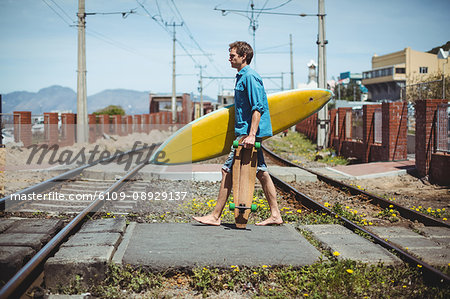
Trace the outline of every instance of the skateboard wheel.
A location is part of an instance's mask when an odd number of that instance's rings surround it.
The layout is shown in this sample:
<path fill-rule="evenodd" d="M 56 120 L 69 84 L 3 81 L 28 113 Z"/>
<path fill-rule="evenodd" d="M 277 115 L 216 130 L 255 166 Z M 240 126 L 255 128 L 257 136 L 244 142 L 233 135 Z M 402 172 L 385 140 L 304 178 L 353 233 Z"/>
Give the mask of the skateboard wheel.
<path fill-rule="evenodd" d="M 229 206 L 229 208 L 232 212 L 235 208 L 235 203 L 230 203 Z"/>
<path fill-rule="evenodd" d="M 252 212 L 256 212 L 257 210 L 257 205 L 256 204 L 252 204 L 251 206 L 251 210 Z"/>
<path fill-rule="evenodd" d="M 259 142 L 255 142 L 255 147 L 256 149 L 260 149 L 261 147 L 261 143 Z"/>
<path fill-rule="evenodd" d="M 238 140 L 234 140 L 233 143 L 233 148 L 238 148 L 239 144 L 239 141 Z"/>

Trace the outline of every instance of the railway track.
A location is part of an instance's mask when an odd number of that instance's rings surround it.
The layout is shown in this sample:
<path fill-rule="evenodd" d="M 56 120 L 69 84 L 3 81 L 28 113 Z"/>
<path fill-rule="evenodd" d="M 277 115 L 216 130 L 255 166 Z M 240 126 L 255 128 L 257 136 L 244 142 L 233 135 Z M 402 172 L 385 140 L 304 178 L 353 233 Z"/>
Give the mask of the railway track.
<path fill-rule="evenodd" d="M 140 170 L 144 167 L 145 163 L 137 165 L 124 176 L 119 179 L 112 181 L 83 179 L 80 175 L 83 170 L 94 165 L 86 165 L 73 170 L 45 182 L 23 190 L 18 194 L 29 194 L 33 192 L 44 194 L 51 192 L 60 192 L 60 194 L 93 194 L 92 199 L 79 206 L 71 206 L 70 212 L 73 216 L 68 223 L 17 272 L 0 291 L 0 298 L 6 298 L 19 295 L 26 290 L 28 285 L 41 273 L 46 260 L 56 252 L 61 244 L 77 231 L 88 216 L 92 217 L 104 205 L 105 201 L 100 199 L 120 191 L 125 194 L 138 192 L 147 190 L 148 184 L 135 179 Z M 312 198 L 298 191 L 292 186 L 273 176 L 274 182 L 278 188 L 289 194 L 305 207 L 312 211 L 319 211 L 340 219 L 344 226 L 355 232 L 359 231 L 370 237 L 373 242 L 396 253 L 403 261 L 414 266 L 421 265 L 423 274 L 425 279 L 439 284 L 448 284 L 450 280 L 448 276 L 399 247 L 387 242 L 382 238 L 336 213 Z M 345 189 L 352 194 L 357 194 L 367 196 L 369 202 L 384 206 L 392 205 L 392 202 L 387 202 L 383 199 L 373 200 L 371 194 L 317 173 L 312 172 L 321 180 L 335 187 Z M 401 214 L 428 225 L 448 227 L 447 224 L 418 213 L 404 213 Z M 123 205 L 114 213 L 126 215 L 129 211 L 136 211 L 136 200 L 122 201 Z M 264 150 L 274 159 L 286 165 L 298 167 L 290 162 L 282 159 L 265 148 Z M 39 202 L 36 206 L 21 206 L 22 211 L 28 212 L 43 208 Z M 53 212 L 56 216 L 61 211 L 56 207 L 47 206 L 46 209 L 56 208 Z M 4 209 L 6 198 L 1 200 L 0 204 Z M 402 207 L 396 204 L 396 209 L 403 211 Z M 64 211 L 68 211 L 66 206 Z"/>
<path fill-rule="evenodd" d="M 414 267 L 420 266 L 425 279 L 431 282 L 446 284 L 450 283 L 450 277 L 417 257 L 412 255 L 404 249 L 389 242 L 384 238 L 340 215 L 325 205 L 305 194 L 274 176 L 272 176 L 274 182 L 277 187 L 290 194 L 300 203 L 311 210 L 325 213 L 341 220 L 343 225 L 354 232 L 361 232 L 367 236 L 375 243 L 389 250 L 394 252 L 405 262 Z M 319 180 L 352 196 L 359 196 L 365 203 L 380 207 L 383 209 L 394 209 L 399 212 L 401 216 L 414 222 L 418 222 L 428 226 L 449 228 L 450 226 L 446 223 L 400 205 L 354 186 L 329 177 L 307 168 L 303 167 L 284 159 L 270 150 L 266 146 L 261 146 L 271 160 L 279 164 L 291 167 L 296 167 L 316 175 Z"/>
<path fill-rule="evenodd" d="M 61 212 L 72 214 L 69 222 L 38 251 L 0 290 L 0 298 L 11 298 L 19 297 L 26 291 L 29 286 L 42 272 L 45 261 L 57 251 L 60 245 L 78 230 L 85 221 L 99 211 L 105 203 L 105 198 L 113 197 L 110 194 L 118 194 L 119 190 L 125 195 L 131 190 L 135 191 L 146 187 L 143 184 L 132 180 L 136 175 L 146 164 L 146 161 L 137 165 L 120 178 L 114 181 L 96 181 L 81 179 L 79 178 L 83 171 L 100 163 L 110 163 L 124 155 L 132 155 L 149 148 L 142 148 L 124 153 L 118 157 L 114 157 L 103 160 L 98 160 L 62 174 L 44 182 L 33 186 L 16 193 L 20 196 L 35 195 L 39 194 L 43 196 L 59 190 L 63 196 L 65 194 L 79 194 L 88 195 L 86 200 L 78 201 L 74 206 L 74 201 L 69 201 L 69 206 L 66 201 L 27 201 L 15 203 L 10 195 L 0 200 L 0 207 L 3 212 L 8 206 L 8 201 L 13 202 L 13 206 L 8 207 L 24 212 L 34 212 L 37 208 L 41 210 L 52 211 L 56 215 Z M 131 202 L 132 206 L 127 206 L 125 210 L 131 210 L 135 209 L 135 202 Z M 120 201 L 126 205 L 128 201 Z M 152 145 L 153 150 L 157 145 Z M 104 190 L 99 193 L 98 190 Z"/>

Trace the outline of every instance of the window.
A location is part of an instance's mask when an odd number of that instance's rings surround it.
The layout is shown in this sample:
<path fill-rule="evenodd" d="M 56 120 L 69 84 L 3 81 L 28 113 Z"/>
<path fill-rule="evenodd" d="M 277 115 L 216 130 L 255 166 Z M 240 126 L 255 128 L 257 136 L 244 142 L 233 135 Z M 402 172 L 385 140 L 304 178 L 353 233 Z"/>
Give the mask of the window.
<path fill-rule="evenodd" d="M 419 71 L 421 74 L 425 74 L 428 73 L 428 67 L 421 67 L 420 66 Z"/>
<path fill-rule="evenodd" d="M 396 68 L 395 71 L 397 74 L 405 74 L 406 70 L 405 72 L 405 68 Z"/>

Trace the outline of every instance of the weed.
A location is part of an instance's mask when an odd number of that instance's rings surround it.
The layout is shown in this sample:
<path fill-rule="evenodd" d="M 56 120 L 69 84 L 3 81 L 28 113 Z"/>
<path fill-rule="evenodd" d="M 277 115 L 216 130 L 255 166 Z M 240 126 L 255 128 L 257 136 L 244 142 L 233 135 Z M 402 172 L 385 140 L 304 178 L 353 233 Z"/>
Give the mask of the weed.
<path fill-rule="evenodd" d="M 398 222 L 399 220 L 400 213 L 395 209 L 393 205 L 389 205 L 389 207 L 384 209 L 385 210 L 381 211 L 377 214 L 376 215 L 377 218 L 389 220 L 391 223 Z"/>
<path fill-rule="evenodd" d="M 431 216 L 435 218 L 439 218 L 443 220 L 443 221 L 447 221 L 450 216 L 450 212 L 448 211 L 444 208 L 436 208 L 428 207 L 426 210 L 425 207 L 421 206 L 415 207 L 417 206 L 412 206 L 411 209 L 418 212 Z"/>

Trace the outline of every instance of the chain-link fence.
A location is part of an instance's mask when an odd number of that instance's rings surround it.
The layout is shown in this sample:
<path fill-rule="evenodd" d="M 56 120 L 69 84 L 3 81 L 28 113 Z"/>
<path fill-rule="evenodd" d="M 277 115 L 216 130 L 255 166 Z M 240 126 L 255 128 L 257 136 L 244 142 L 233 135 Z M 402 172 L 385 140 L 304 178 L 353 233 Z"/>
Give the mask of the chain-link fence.
<path fill-rule="evenodd" d="M 449 109 L 450 105 L 448 103 L 444 105 L 440 105 L 437 110 L 436 125 L 436 140 L 437 148 L 436 146 L 437 151 L 450 152 L 450 134 L 449 127 L 450 129 L 449 116 Z"/>
<path fill-rule="evenodd" d="M 352 138 L 353 140 L 362 141 L 363 139 L 363 109 L 352 109 Z"/>
<path fill-rule="evenodd" d="M 434 80 L 426 82 L 422 82 L 413 84 L 409 84 L 401 88 L 400 93 L 400 99 L 404 101 L 413 102 L 418 100 L 433 99 L 441 99 L 448 96 L 450 93 L 450 80 L 446 77 L 445 88 L 445 93 L 443 87 L 444 82 L 442 79 Z"/>

